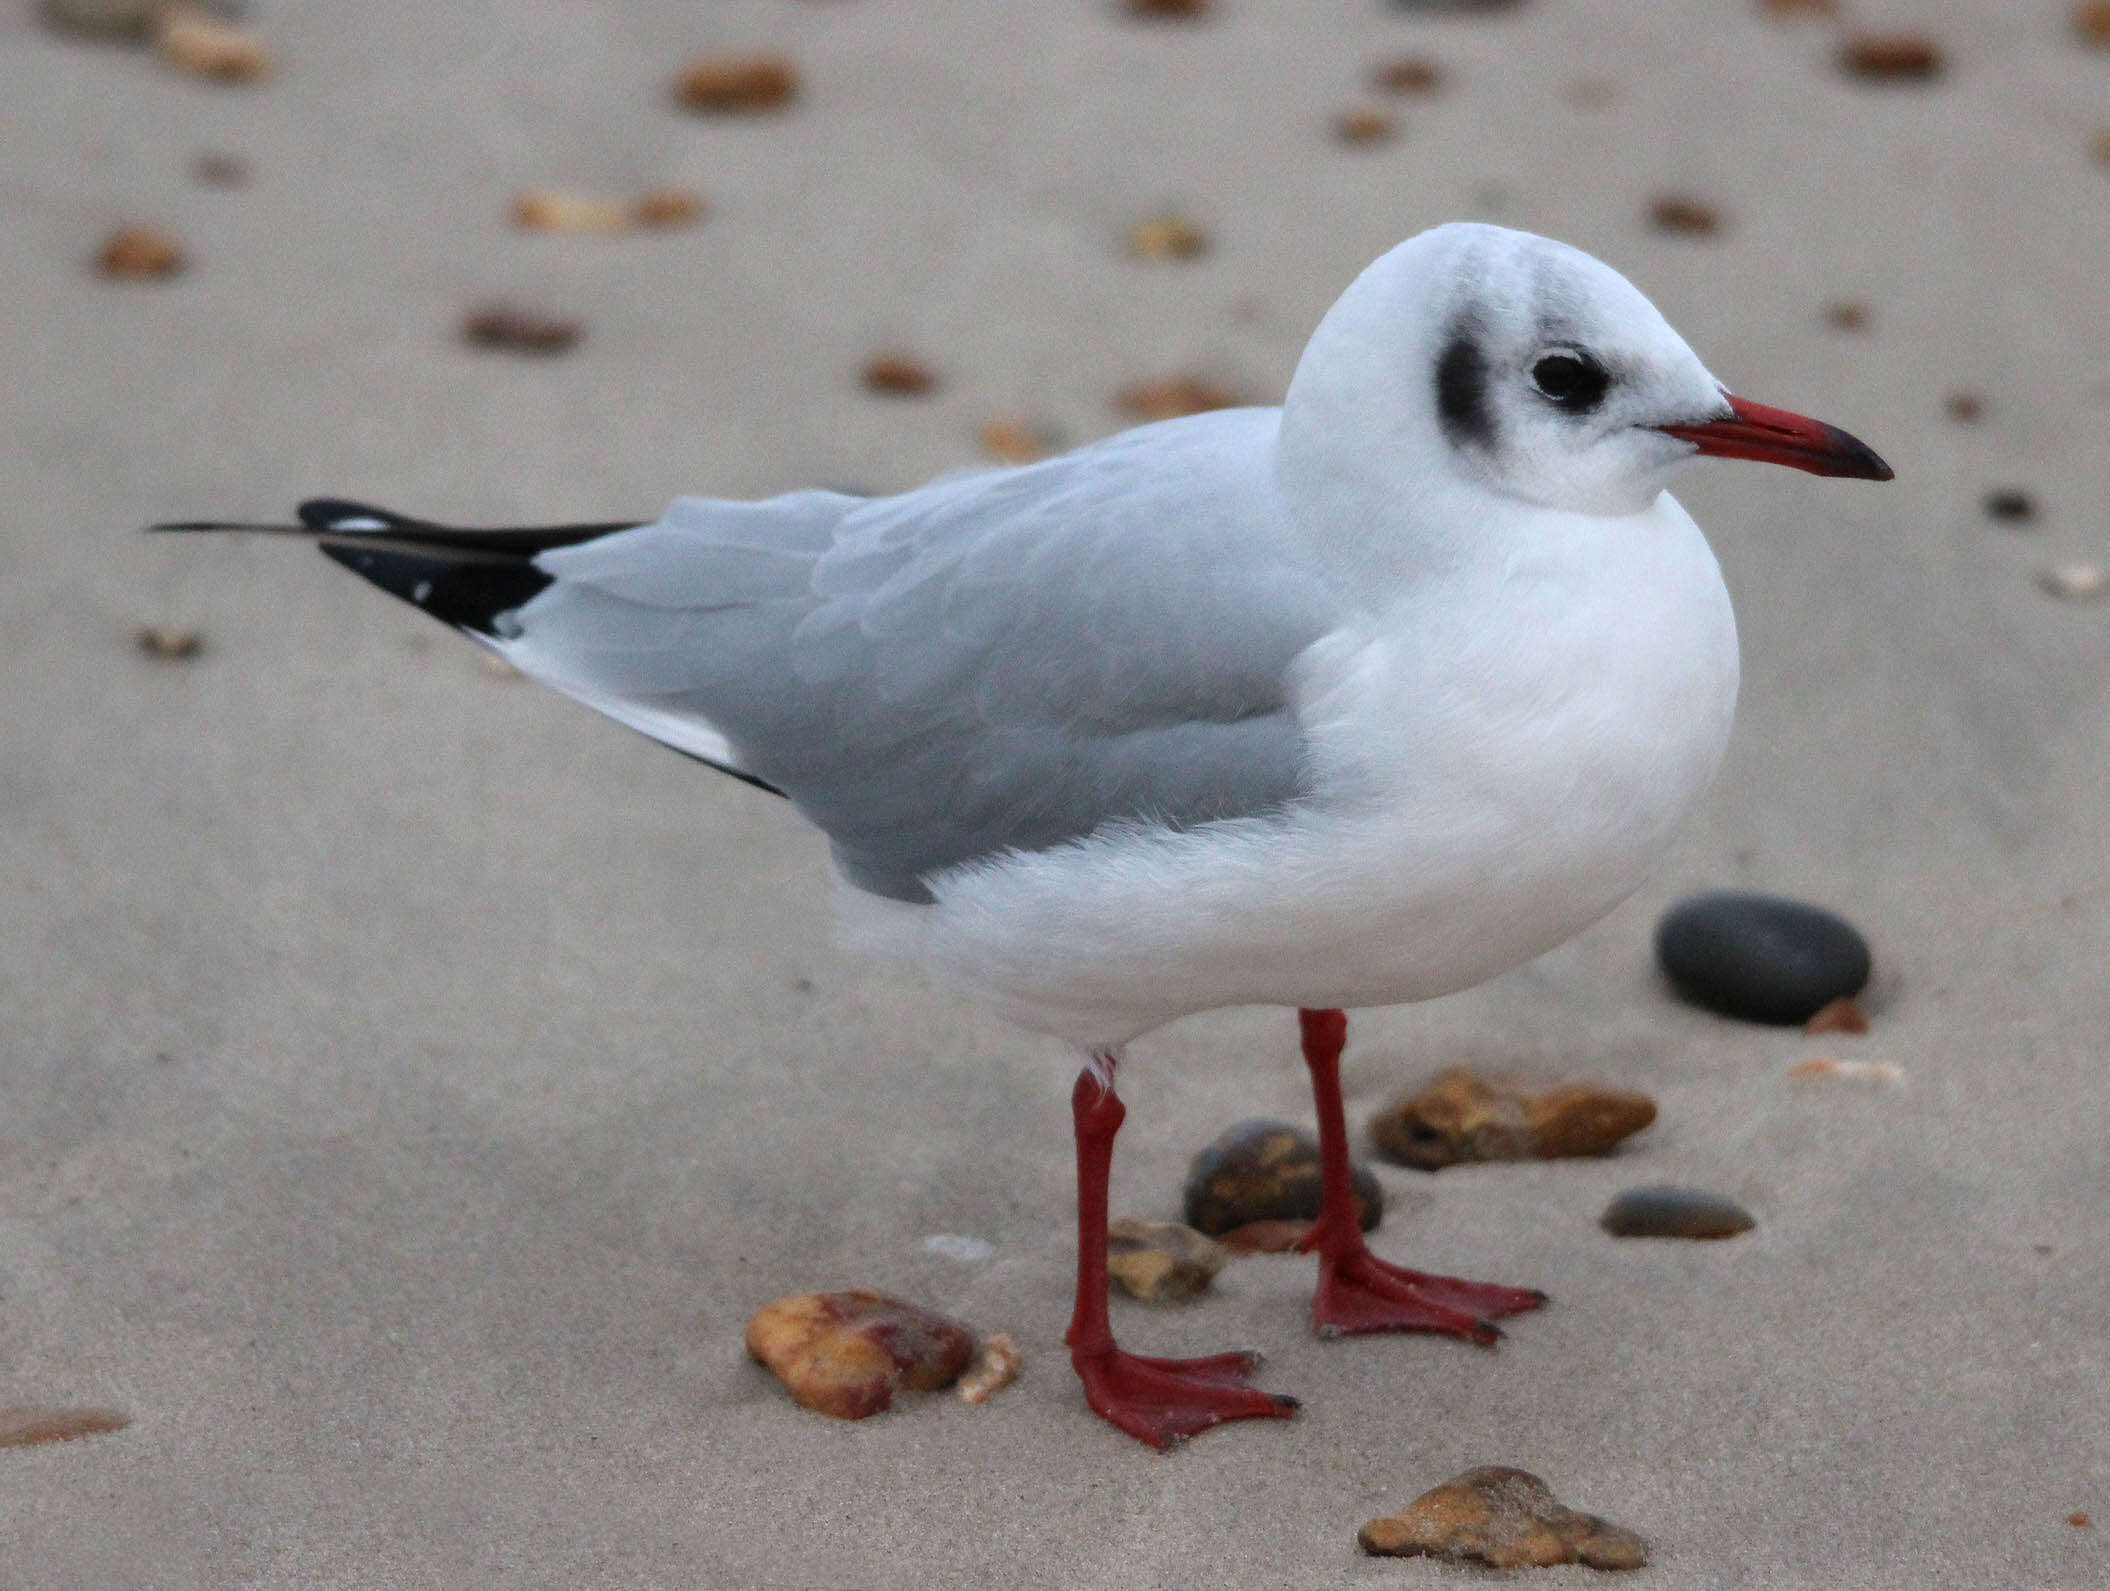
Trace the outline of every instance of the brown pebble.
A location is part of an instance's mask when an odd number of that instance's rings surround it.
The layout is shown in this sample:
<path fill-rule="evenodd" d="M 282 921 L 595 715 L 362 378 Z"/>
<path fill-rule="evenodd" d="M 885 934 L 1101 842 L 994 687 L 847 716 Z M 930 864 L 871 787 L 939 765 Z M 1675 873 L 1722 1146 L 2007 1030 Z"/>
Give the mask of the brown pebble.
<path fill-rule="evenodd" d="M 1373 87 L 1385 93 L 1408 95 L 1432 93 L 1442 86 L 1444 75 L 1440 64 L 1426 56 L 1406 56 L 1381 63 L 1372 70 L 1370 78 Z"/>
<path fill-rule="evenodd" d="M 675 95 L 681 105 L 694 111 L 720 113 L 753 113 L 782 109 L 796 97 L 799 85 L 797 71 L 787 59 L 770 55 L 733 56 L 698 57 L 685 67 L 676 80 Z"/>
<path fill-rule="evenodd" d="M 16 1405 L 0 1408 L 0 1447 L 27 1446 L 119 1431 L 131 1423 L 130 1417 L 112 1409 L 89 1406 L 69 1406 Z"/>
<path fill-rule="evenodd" d="M 1628 1189 L 1618 1195 L 1604 1211 L 1598 1224 L 1616 1237 L 1648 1237 L 1711 1240 L 1728 1238 L 1752 1229 L 1757 1224 L 1748 1212 L 1727 1197 L 1695 1189 L 1659 1184 Z"/>
<path fill-rule="evenodd" d="M 1389 141 L 1396 133 L 1396 120 L 1386 112 L 1367 107 L 1355 107 L 1340 113 L 1334 121 L 1335 136 L 1339 141 L 1354 146 L 1369 146 Z"/>
<path fill-rule="evenodd" d="M 1850 74 L 1875 81 L 1902 81 L 1932 78 L 1941 72 L 1944 62 L 1940 47 L 1930 38 L 1921 34 L 1899 33 L 1860 35 L 1846 40 L 1840 47 L 1839 58 L 1842 68 Z"/>
<path fill-rule="evenodd" d="M 1126 0 L 1126 10 L 1131 16 L 1155 19 L 1198 19 L 1208 15 L 1212 0 Z"/>
<path fill-rule="evenodd" d="M 1715 207 L 1693 197 L 1673 194 L 1660 196 L 1653 200 L 1649 208 L 1649 220 L 1658 230 L 1687 235 L 1710 235 L 1719 230 L 1720 218 Z"/>
<path fill-rule="evenodd" d="M 1825 321 L 1835 329 L 1845 331 L 1860 331 L 1866 329 L 1870 319 L 1867 307 L 1858 301 L 1840 300 L 1830 303 L 1825 310 Z"/>
<path fill-rule="evenodd" d="M 96 257 L 96 268 L 106 277 L 128 280 L 166 279 L 186 269 L 187 261 L 183 247 L 171 233 L 157 226 L 135 224 L 119 227 L 105 239 Z"/>
<path fill-rule="evenodd" d="M 156 21 L 155 47 L 164 60 L 181 69 L 200 76 L 228 82 L 250 81 L 264 76 L 270 68 L 270 56 L 261 43 L 242 28 L 182 5 L 173 5 L 161 11 Z"/>
<path fill-rule="evenodd" d="M 1856 1001 L 1850 997 L 1841 997 L 1828 1002 L 1809 1017 L 1804 1025 L 1804 1033 L 1812 1035 L 1829 1033 L 1866 1034 L 1869 1030 L 1868 1020 Z"/>
<path fill-rule="evenodd" d="M 1184 1303 L 1207 1291 L 1230 1257 L 1223 1246 L 1196 1229 L 1179 1223 L 1125 1216 L 1108 1227 L 1108 1276 L 1134 1298 L 1147 1303 Z"/>
<path fill-rule="evenodd" d="M 2091 45 L 2110 46 L 2110 0 L 2078 0 L 2071 13 L 2073 27 L 2080 38 Z"/>
<path fill-rule="evenodd" d="M 1978 421 L 1984 413 L 1984 399 L 1975 392 L 1959 390 L 1951 393 L 1945 398 L 1945 410 L 1952 419 L 1967 423 Z"/>
<path fill-rule="evenodd" d="M 986 1403 L 993 1394 L 1016 1379 L 1023 1362 L 1023 1355 L 1015 1340 L 1006 1333 L 996 1332 L 984 1339 L 975 1362 L 957 1384 L 956 1392 L 961 1401 L 978 1406 Z"/>
<path fill-rule="evenodd" d="M 1204 252 L 1208 241 L 1199 228 L 1179 215 L 1164 215 L 1139 223 L 1130 230 L 1126 240 L 1128 252 L 1136 258 L 1157 262 L 1190 259 Z"/>
<path fill-rule="evenodd" d="M 1234 1124 L 1192 1159 L 1184 1191 L 1183 1216 L 1186 1224 L 1212 1237 L 1257 1221 L 1316 1220 L 1322 1208 L 1318 1143 L 1311 1133 L 1289 1122 L 1255 1119 Z M 1383 1187 L 1366 1165 L 1351 1166 L 1357 1219 L 1362 1231 L 1374 1230 L 1381 1221 L 1384 1205 Z"/>
<path fill-rule="evenodd" d="M 929 367 L 913 357 L 899 353 L 887 353 L 876 356 L 866 363 L 862 373 L 862 382 L 869 391 L 897 396 L 918 396 L 928 394 L 936 388 L 939 379 Z"/>
<path fill-rule="evenodd" d="M 247 162 L 237 155 L 220 152 L 204 152 L 194 158 L 190 168 L 194 179 L 209 186 L 224 187 L 238 187 L 246 184 L 250 174 Z"/>
<path fill-rule="evenodd" d="M 2077 1511 L 2067 1516 L 2066 1523 L 2075 1528 L 2088 1528 L 2092 1523 L 2091 1517 L 2086 1511 Z"/>
<path fill-rule="evenodd" d="M 1298 1252 L 1316 1223 L 1306 1219 L 1272 1219 L 1249 1222 L 1217 1235 L 1216 1241 L 1227 1250 L 1240 1255 Z"/>
<path fill-rule="evenodd" d="M 1838 7 L 1837 0 L 1761 0 L 1761 9 L 1776 16 L 1827 16 L 1836 14 Z"/>
<path fill-rule="evenodd" d="M 146 625 L 136 632 L 135 639 L 141 650 L 151 656 L 172 660 L 186 659 L 195 656 L 202 647 L 202 634 L 196 629 L 165 626 Z"/>
<path fill-rule="evenodd" d="M 878 1292 L 854 1290 L 789 1296 L 764 1305 L 749 1321 L 745 1342 L 751 1357 L 767 1365 L 801 1406 L 839 1418 L 860 1419 L 888 1408 L 897 1386 L 933 1391 L 953 1383 L 974 1357 L 975 1336 L 964 1324 Z"/>
<path fill-rule="evenodd" d="M 674 188 L 659 188 L 647 192 L 636 199 L 632 206 L 635 221 L 641 227 L 663 229 L 695 224 L 708 216 L 708 206 L 702 196 L 689 190 Z"/>
<path fill-rule="evenodd" d="M 1364 1552 L 1377 1556 L 1429 1556 L 1505 1569 L 1577 1563 L 1601 1570 L 1632 1570 L 1646 1565 L 1646 1546 L 1634 1532 L 1561 1505 L 1543 1481 L 1528 1472 L 1505 1466 L 1482 1466 L 1466 1472 L 1422 1494 L 1398 1514 L 1366 1522 L 1357 1537 Z"/>
<path fill-rule="evenodd" d="M 1116 395 L 1115 404 L 1122 411 L 1142 421 L 1157 421 L 1240 405 L 1245 399 L 1228 388 L 1203 378 L 1183 374 L 1166 376 L 1125 388 Z"/>
<path fill-rule="evenodd" d="M 1015 417 L 997 416 L 986 421 L 980 429 L 978 439 L 982 452 L 991 459 L 1010 465 L 1030 464 L 1046 457 L 1053 451 L 1049 438 L 1040 430 Z"/>
<path fill-rule="evenodd" d="M 1430 1172 L 1463 1162 L 1605 1155 L 1624 1138 L 1653 1124 L 1656 1104 L 1645 1094 L 1572 1081 L 1532 1090 L 1506 1078 L 1483 1076 L 1467 1068 L 1454 1068 L 1372 1117 L 1367 1132 L 1385 1158 Z"/>
<path fill-rule="evenodd" d="M 462 324 L 462 336 L 473 345 L 527 353 L 548 354 L 568 350 L 578 341 L 583 329 L 580 321 L 555 317 L 509 305 L 493 304 L 471 311 Z"/>
<path fill-rule="evenodd" d="M 618 233 L 630 230 L 635 220 L 631 204 L 623 201 L 580 196 L 546 189 L 531 189 L 516 195 L 510 207 L 511 222 L 521 230 L 584 233 Z"/>

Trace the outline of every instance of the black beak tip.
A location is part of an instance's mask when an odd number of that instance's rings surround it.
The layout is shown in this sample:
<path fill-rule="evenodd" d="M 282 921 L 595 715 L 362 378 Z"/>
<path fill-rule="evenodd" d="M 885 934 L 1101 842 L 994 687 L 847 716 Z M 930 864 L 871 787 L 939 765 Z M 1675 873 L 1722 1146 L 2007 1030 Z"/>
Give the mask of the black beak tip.
<path fill-rule="evenodd" d="M 1838 453 L 1839 467 L 1836 473 L 1842 476 L 1882 482 L 1894 479 L 1895 473 L 1891 466 L 1859 439 L 1835 428 L 1833 438 Z"/>

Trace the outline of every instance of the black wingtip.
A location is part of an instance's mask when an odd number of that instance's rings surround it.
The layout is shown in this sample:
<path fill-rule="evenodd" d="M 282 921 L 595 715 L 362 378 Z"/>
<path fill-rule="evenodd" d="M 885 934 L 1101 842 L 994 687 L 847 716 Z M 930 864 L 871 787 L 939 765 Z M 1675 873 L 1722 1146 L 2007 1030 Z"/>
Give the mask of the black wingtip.
<path fill-rule="evenodd" d="M 552 578 L 525 561 L 466 560 L 384 546 L 328 541 L 321 543 L 321 552 L 371 583 L 445 623 L 486 636 L 501 636 L 503 615 L 519 608 L 552 583 Z"/>

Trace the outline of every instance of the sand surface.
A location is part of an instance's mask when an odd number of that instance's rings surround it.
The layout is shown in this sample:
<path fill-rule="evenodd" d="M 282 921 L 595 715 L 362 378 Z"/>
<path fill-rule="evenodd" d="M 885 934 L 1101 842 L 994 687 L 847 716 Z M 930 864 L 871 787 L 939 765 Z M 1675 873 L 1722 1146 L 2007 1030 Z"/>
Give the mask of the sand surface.
<path fill-rule="evenodd" d="M 0 23 L 0 1402 L 115 1405 L 129 1430 L 0 1455 L 0 1583 L 30 1587 L 1244 1587 L 1480 1584 L 1475 1571 L 1358 1555 L 1357 1525 L 1471 1464 L 1515 1464 L 1649 1539 L 1652 1587 L 2080 1587 L 2110 1584 L 2110 978 L 2110 610 L 2046 596 L 2041 567 L 2110 554 L 2109 172 L 2093 160 L 2110 60 L 2071 37 L 2063 5 L 1925 0 L 1852 9 L 1937 33 L 1951 65 L 1932 86 L 1867 87 L 1832 68 L 1835 23 L 1771 21 L 1749 0 L 1532 0 L 1501 16 L 1416 18 L 1365 0 L 1221 0 L 1203 23 L 1131 24 L 1106 0 L 729 0 L 718 5 L 256 0 L 275 74 L 234 88 L 49 32 L 16 0 Z M 1883 489 L 1736 464 L 1694 470 L 1680 495 L 1712 535 L 1739 606 L 1747 677 L 1737 740 L 1720 783 L 1643 894 L 1561 951 L 1466 996 L 1356 1018 L 1346 1072 L 1353 1120 L 1454 1060 L 1603 1076 L 1657 1096 L 1660 1124 L 1611 1161 L 1385 1172 L 1383 1254 L 1552 1292 L 1495 1353 L 1423 1337 L 1322 1344 L 1304 1331 L 1309 1261 L 1250 1260 L 1185 1311 L 1116 1304 L 1116 1329 L 1146 1351 L 1260 1347 L 1304 1414 L 1153 1456 L 1089 1415 L 1061 1356 L 1073 1251 L 1067 1054 L 835 950 L 824 848 L 787 808 L 484 665 L 473 649 L 290 543 L 144 539 L 152 518 L 273 514 L 325 490 L 470 522 L 649 515 L 677 492 L 900 487 L 973 460 L 981 421 L 1013 412 L 1081 441 L 1119 427 L 1118 387 L 1188 368 L 1274 401 L 1314 320 L 1363 263 L 1407 233 L 1466 216 L 1562 236 L 1622 267 L 1737 391 L 1848 425 L 1898 468 Z M 856 1426 L 801 1412 L 740 1350 L 746 1316 L 779 1293 L 856 1284 L 892 1289 L 1022 1341 L 1026 1376 L 981 1410 L 933 1396 Z M 1787 892 L 1844 910 L 1876 946 L 1872 1034 L 1833 1040 L 1732 1024 L 1677 1004 L 1650 969 L 1649 928 L 1670 899 L 1722 882 Z M 1114 1210 L 1173 1216 L 1187 1157 L 1235 1118 L 1309 1115 L 1287 1014 L 1253 1009 L 1187 1021 L 1134 1046 Z M 621 193 L 674 182 L 714 205 L 698 229 L 617 239 L 517 235 L 506 203 L 532 184 Z M 807 90 L 782 116 L 713 122 L 671 109 L 664 85 L 689 54 L 751 47 L 789 52 Z M 1760 1225 L 1723 1245 L 1616 1242 L 1594 1220 L 1619 1188 L 1687 1181 L 1742 1199 Z M 1328 131 L 1376 61 L 1411 51 L 1450 72 L 1386 145 L 1345 149 Z M 496 296 L 584 318 L 575 352 L 534 361 L 461 346 L 461 313 Z M 171 283 L 110 284 L 85 263 L 109 227 L 139 219 L 175 228 L 193 264 Z M 1154 268 L 1123 256 L 1124 228 L 1170 206 L 1208 231 L 1202 259 Z M 913 350 L 945 378 L 921 401 L 867 395 L 856 371 L 883 347 Z M 1785 1069 L 1817 1052 L 1897 1063 L 1902 1086 L 1794 1085 Z M 1645 218 L 1664 191 L 1718 204 L 1717 236 L 1663 236 Z M 139 624 L 197 626 L 205 649 L 184 663 L 141 654 Z M 1979 495 L 2015 483 L 2042 506 L 2027 528 L 1988 522 Z M 190 163 L 211 150 L 248 162 L 246 186 L 203 186 Z M 991 1244 L 972 1264 L 926 1251 L 937 1232 Z M 1945 414 L 1956 388 L 1984 395 L 1976 425 Z"/>

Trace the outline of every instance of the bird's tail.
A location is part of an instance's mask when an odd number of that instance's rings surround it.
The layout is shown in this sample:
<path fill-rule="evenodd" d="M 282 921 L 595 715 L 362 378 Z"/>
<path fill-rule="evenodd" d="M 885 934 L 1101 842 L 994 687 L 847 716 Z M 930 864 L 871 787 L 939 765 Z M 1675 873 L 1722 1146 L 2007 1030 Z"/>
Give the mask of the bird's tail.
<path fill-rule="evenodd" d="M 520 607 L 552 582 L 533 562 L 537 554 L 638 527 L 637 521 L 480 529 L 444 526 L 353 501 L 326 498 L 304 501 L 297 509 L 298 524 L 197 521 L 156 524 L 154 532 L 242 532 L 299 536 L 316 542 L 325 555 L 437 619 L 477 636 L 492 637 L 497 616 Z"/>

